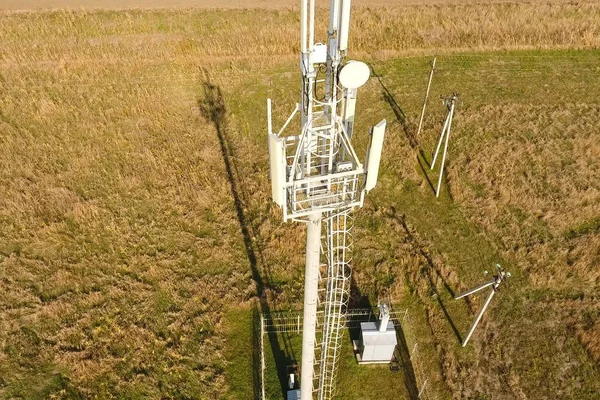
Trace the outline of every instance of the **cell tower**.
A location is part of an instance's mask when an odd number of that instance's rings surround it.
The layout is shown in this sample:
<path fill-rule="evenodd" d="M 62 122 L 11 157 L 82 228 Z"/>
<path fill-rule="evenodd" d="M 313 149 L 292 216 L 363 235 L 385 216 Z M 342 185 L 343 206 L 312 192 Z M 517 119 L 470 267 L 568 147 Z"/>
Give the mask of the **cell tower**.
<path fill-rule="evenodd" d="M 352 226 L 352 210 L 363 205 L 364 195 L 376 185 L 386 125 L 385 119 L 373 127 L 365 167 L 360 161 L 351 143 L 353 131 L 357 89 L 366 83 L 370 75 L 370 69 L 366 64 L 356 61 L 344 61 L 347 54 L 351 0 L 331 0 L 327 44 L 314 43 L 315 1 L 301 0 L 300 63 L 302 78 L 302 99 L 278 133 L 272 132 L 271 101 L 267 100 L 270 170 L 273 201 L 282 208 L 285 221 L 291 220 L 307 222 L 307 233 L 300 391 L 301 400 L 324 400 L 333 398 L 337 361 L 339 357 L 350 286 L 352 238 L 350 233 Z M 287 136 L 281 135 L 299 110 L 301 114 L 301 130 L 299 134 Z M 316 335 L 318 305 L 323 308 L 322 331 L 319 342 Z M 321 248 L 326 252 L 325 263 L 321 263 Z M 322 222 L 326 225 L 321 247 Z"/>

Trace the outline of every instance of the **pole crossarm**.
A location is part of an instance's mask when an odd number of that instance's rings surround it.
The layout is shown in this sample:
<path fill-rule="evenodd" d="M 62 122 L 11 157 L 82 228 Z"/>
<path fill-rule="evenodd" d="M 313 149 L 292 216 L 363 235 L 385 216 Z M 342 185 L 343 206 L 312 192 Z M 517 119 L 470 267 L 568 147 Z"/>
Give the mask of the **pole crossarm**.
<path fill-rule="evenodd" d="M 459 299 L 470 295 L 485 288 L 495 284 L 496 283 L 496 279 L 495 278 L 490 281 L 482 284 L 472 289 L 466 291 L 456 296 L 455 299 Z"/>

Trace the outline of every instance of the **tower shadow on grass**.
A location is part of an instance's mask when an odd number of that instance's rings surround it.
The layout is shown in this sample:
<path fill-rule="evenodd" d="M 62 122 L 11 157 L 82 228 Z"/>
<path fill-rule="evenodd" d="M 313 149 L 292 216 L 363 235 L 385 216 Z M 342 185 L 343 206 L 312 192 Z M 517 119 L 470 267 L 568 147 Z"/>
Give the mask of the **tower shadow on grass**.
<path fill-rule="evenodd" d="M 417 400 L 419 397 L 419 392 L 414 369 L 411 358 L 411 351 L 408 346 L 404 331 L 404 327 L 400 324 L 400 328 L 396 327 L 397 345 L 395 352 L 395 356 L 402 366 L 404 373 L 405 385 L 411 400 Z"/>
<path fill-rule="evenodd" d="M 201 115 L 212 124 L 215 128 L 221 154 L 234 203 L 236 214 L 243 240 L 245 252 L 249 263 L 253 280 L 256 284 L 258 299 L 258 304 L 253 310 L 252 340 L 253 346 L 253 364 L 254 398 L 258 400 L 262 396 L 260 388 L 261 371 L 260 348 L 261 338 L 260 313 L 268 320 L 271 318 L 271 310 L 267 300 L 266 289 L 271 288 L 272 281 L 269 266 L 264 256 L 260 241 L 254 239 L 260 239 L 258 228 L 247 216 L 244 210 L 250 199 L 244 188 L 236 163 L 228 133 L 227 120 L 227 106 L 221 88 L 212 82 L 208 70 L 203 70 L 202 87 L 203 92 L 197 103 Z M 270 332 L 266 334 L 277 366 L 278 375 L 283 395 L 287 389 L 287 378 L 285 374 L 285 366 L 295 361 L 295 355 L 288 339 L 284 337 L 284 348 L 281 347 L 276 333 Z M 264 279 L 259 268 L 259 263 L 263 267 Z"/>
<path fill-rule="evenodd" d="M 436 280 L 441 280 L 444 288 L 453 299 L 455 297 L 455 293 L 441 273 L 431 257 L 424 249 L 424 248 L 408 226 L 405 215 L 397 216 L 396 211 L 392 206 L 391 215 L 392 217 L 397 219 L 401 224 L 409 242 L 421 257 L 425 260 L 426 264 L 422 270 L 428 279 L 429 285 L 438 304 L 455 335 L 460 343 L 462 343 L 462 336 L 454 323 L 440 295 L 437 285 Z"/>
<path fill-rule="evenodd" d="M 400 321 L 394 320 L 397 341 L 397 345 L 393 355 L 401 365 L 405 386 L 411 400 L 418 400 L 419 391 L 415 373 L 411 359 L 410 350 L 408 346 L 404 332 L 404 327 Z M 363 295 L 357 285 L 352 275 L 350 285 L 349 312 L 353 309 L 367 309 L 372 310 L 367 322 L 377 321 L 377 316 L 376 311 L 370 301 L 368 296 Z M 347 322 L 350 342 L 360 339 L 360 322 Z M 393 306 L 390 305 L 393 311 Z"/>

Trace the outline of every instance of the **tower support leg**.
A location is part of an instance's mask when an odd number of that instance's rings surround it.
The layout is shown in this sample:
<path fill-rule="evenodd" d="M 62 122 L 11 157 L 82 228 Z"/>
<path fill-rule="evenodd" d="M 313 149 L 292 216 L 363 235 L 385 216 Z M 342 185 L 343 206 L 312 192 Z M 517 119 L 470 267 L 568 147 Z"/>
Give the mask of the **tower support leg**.
<path fill-rule="evenodd" d="M 301 400 L 313 400 L 313 382 L 316 333 L 318 289 L 320 258 L 321 230 L 322 215 L 321 212 L 316 212 L 310 216 L 307 228 L 306 262 L 305 277 L 305 284 L 304 295 L 302 357 L 301 366 Z"/>

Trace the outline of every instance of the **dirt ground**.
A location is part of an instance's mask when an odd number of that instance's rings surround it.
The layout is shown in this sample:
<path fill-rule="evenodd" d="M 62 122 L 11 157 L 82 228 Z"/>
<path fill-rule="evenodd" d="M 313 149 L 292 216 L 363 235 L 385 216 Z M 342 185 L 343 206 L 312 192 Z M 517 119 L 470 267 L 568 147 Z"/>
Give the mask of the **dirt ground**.
<path fill-rule="evenodd" d="M 156 0 L 0 0 L 0 10 L 22 11 L 27 10 L 72 9 L 119 9 L 138 8 L 142 9 L 169 8 L 282 8 L 294 7 L 299 4 L 299 0 L 170 0 L 166 1 Z M 494 3 L 511 2 L 511 0 L 353 0 L 354 5 L 384 5 L 455 4 Z M 327 6 L 330 1 L 322 0 L 316 0 L 317 6 Z M 550 2 L 566 2 L 569 0 L 550 0 Z"/>

